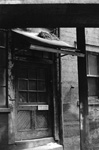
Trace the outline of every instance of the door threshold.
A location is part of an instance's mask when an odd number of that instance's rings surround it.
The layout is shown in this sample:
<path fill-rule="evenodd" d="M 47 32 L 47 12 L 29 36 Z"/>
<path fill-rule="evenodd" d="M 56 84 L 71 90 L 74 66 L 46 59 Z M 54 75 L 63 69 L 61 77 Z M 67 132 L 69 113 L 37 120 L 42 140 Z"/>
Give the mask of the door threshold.
<path fill-rule="evenodd" d="M 36 148 L 24 149 L 25 150 L 63 150 L 63 146 L 54 142 L 55 143 L 49 143 L 43 146 L 35 147 Z"/>
<path fill-rule="evenodd" d="M 47 138 L 43 138 L 30 140 L 26 140 L 16 141 L 15 144 L 18 150 L 27 149 L 33 148 L 45 145 L 49 143 L 53 143 L 54 141 L 53 137 L 49 137 Z"/>

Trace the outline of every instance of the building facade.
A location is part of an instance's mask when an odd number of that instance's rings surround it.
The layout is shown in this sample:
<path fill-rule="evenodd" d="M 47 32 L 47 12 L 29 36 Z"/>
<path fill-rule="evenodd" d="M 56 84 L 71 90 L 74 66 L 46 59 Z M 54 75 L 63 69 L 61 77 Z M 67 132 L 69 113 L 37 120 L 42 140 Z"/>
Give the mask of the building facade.
<path fill-rule="evenodd" d="M 1 78 L 0 89 L 1 94 L 0 109 L 0 149 L 21 149 L 35 147 L 41 146 L 43 142 L 49 143 L 47 149 L 53 146 L 57 146 L 53 148 L 63 149 L 63 143 L 62 134 L 63 130 L 62 113 L 62 108 L 64 106 L 65 133 L 67 149 L 74 149 L 80 148 L 82 150 L 92 148 L 93 142 L 97 142 L 98 132 L 98 117 L 92 117 L 94 116 L 98 116 L 98 68 L 97 61 L 98 63 L 97 46 L 89 44 L 85 45 L 85 38 L 84 27 L 99 27 L 99 8 L 98 1 L 80 1 L 79 5 L 78 0 L 56 1 L 53 4 L 53 0 L 47 2 L 46 0 L 39 1 L 7 0 L 2 0 L 0 7 L 0 26 L 1 30 L 0 33 L 1 41 L 0 45 L 1 53 L 0 58 Z M 60 70 L 60 55 L 55 53 L 59 52 L 59 48 L 46 47 L 52 53 L 54 49 L 55 54 L 49 55 L 43 47 L 44 53 L 39 52 L 42 48 L 36 40 L 36 48 L 32 44 L 29 48 L 29 45 L 33 42 L 31 36 L 27 37 L 27 34 L 18 34 L 17 32 L 10 30 L 18 27 L 25 29 L 28 27 L 76 27 L 77 40 L 72 42 L 79 50 L 83 57 L 78 57 L 70 56 L 62 57 L 62 63 L 67 64 L 66 60 L 70 61 L 67 74 L 63 74 L 62 80 L 63 84 L 63 92 L 62 96 L 65 104 L 62 107 L 60 77 L 61 75 Z M 77 142 L 77 148 L 75 145 L 70 147 L 70 144 Z M 78 79 L 79 89 L 78 91 L 77 79 L 77 70 L 78 72 Z M 97 41 L 93 35 L 94 40 L 90 40 L 87 38 L 90 42 Z M 73 50 L 72 55 L 78 55 Z M 75 140 L 75 133 L 78 137 L 76 142 Z M 76 65 L 71 65 L 71 60 Z M 90 116 L 88 113 L 88 107 L 90 111 Z M 87 53 L 84 46 L 87 46 Z M 74 39 L 73 35 L 69 37 Z M 72 74 L 72 68 L 73 70 L 74 77 Z M 85 35 L 89 35 L 88 31 Z M 66 76 L 68 80 L 64 80 Z M 68 34 L 74 31 L 71 30 Z M 93 52 L 93 47 L 96 50 Z M 79 99 L 78 97 L 78 93 L 79 91 Z M 32 102 L 33 98 L 35 102 Z M 98 4 L 93 4 L 93 2 Z M 70 54 L 70 52 L 65 54 Z M 45 96 L 46 102 L 44 99 Z M 68 131 L 75 131 L 71 132 Z"/>
<path fill-rule="evenodd" d="M 59 59 L 57 53 L 52 53 L 51 50 L 56 50 L 55 45 L 54 47 L 50 44 L 45 43 L 38 40 L 37 39 L 51 38 L 51 34 L 47 34 L 43 29 L 32 29 L 10 30 L 0 29 L 0 53 L 1 67 L 0 76 L 1 74 L 0 81 L 0 93 L 1 91 L 0 98 L 0 149 L 12 149 L 10 150 L 19 149 L 17 150 L 32 148 L 39 149 L 41 145 L 43 149 L 53 148 L 54 149 L 63 149 L 62 138 L 62 124 L 60 116 L 62 116 L 61 112 L 60 89 L 60 75 L 59 71 L 60 66 Z M 38 37 L 33 34 L 38 33 L 43 34 Z M 46 37 L 41 38 L 44 33 Z M 33 37 L 29 36 L 32 32 Z M 46 41 L 51 41 L 50 39 Z"/>
<path fill-rule="evenodd" d="M 61 61 L 62 63 L 62 97 L 64 109 L 64 133 L 65 147 L 68 149 L 80 149 L 80 138 L 81 122 L 79 122 L 80 116 L 79 103 L 79 99 L 78 70 L 78 65 L 77 57 L 75 56 L 65 55 L 67 56 L 62 57 Z M 99 134 L 98 130 L 99 130 L 98 122 L 99 122 L 98 116 L 99 118 L 99 102 L 98 95 L 99 91 L 98 82 L 99 82 L 98 75 L 99 66 L 98 62 L 99 48 L 99 29 L 97 28 L 85 28 L 86 53 L 87 55 L 86 61 L 87 63 L 87 74 L 88 94 L 88 116 L 89 124 L 88 122 L 89 142 L 90 140 L 89 148 L 93 148 L 98 147 Z M 60 31 L 61 39 L 67 42 L 73 46 L 77 46 L 76 37 L 76 28 L 61 28 Z"/>

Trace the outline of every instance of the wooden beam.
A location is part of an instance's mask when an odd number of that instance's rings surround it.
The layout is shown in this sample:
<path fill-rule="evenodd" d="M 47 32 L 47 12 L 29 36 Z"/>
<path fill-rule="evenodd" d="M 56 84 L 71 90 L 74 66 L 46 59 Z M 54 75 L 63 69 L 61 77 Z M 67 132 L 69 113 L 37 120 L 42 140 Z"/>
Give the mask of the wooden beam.
<path fill-rule="evenodd" d="M 98 5 L 99 1 L 97 0 L 79 0 L 81 1 L 75 0 L 70 1 L 72 0 L 61 0 L 63 1 L 57 0 L 52 1 L 54 0 L 0 0 L 0 4 L 46 4 L 44 3 L 49 4 L 56 4 L 54 3 L 58 4 L 58 3 L 62 4 L 60 3 L 67 4 L 69 3 L 74 4 L 72 3 L 76 4 L 74 3 L 81 4 L 87 4 L 90 3 L 88 4 L 93 3 L 97 3 Z"/>
<path fill-rule="evenodd" d="M 0 108 L 0 114 L 1 112 L 4 113 L 10 113 L 11 111 L 11 109 L 9 108 Z"/>
<path fill-rule="evenodd" d="M 88 108 L 88 91 L 87 78 L 86 63 L 86 58 L 85 43 L 85 32 L 84 28 L 77 28 L 77 49 L 78 47 L 81 51 L 81 52 L 85 54 L 85 57 L 81 58 L 82 57 L 78 58 L 78 75 L 79 91 L 79 97 L 80 109 L 79 113 L 80 111 L 80 128 L 81 144 L 81 150 L 85 150 L 86 148 L 86 142 L 88 139 L 87 140 L 88 135 L 87 124 Z"/>
<path fill-rule="evenodd" d="M 1 4 L 0 7 L 0 28 L 7 28 L 26 27 L 85 27 L 99 27 L 99 4 L 63 4 L 57 3 L 59 4 L 6 4 L 8 5 Z"/>
<path fill-rule="evenodd" d="M 68 47 L 69 48 L 62 50 L 64 49 L 58 49 L 52 48 L 41 46 L 34 45 L 30 45 L 30 50 L 33 50 L 42 51 L 54 53 L 67 55 L 71 55 L 80 57 L 84 57 L 84 54 L 76 51 L 77 50 L 74 50 Z M 60 57 L 61 57 L 61 56 L 60 55 Z"/>

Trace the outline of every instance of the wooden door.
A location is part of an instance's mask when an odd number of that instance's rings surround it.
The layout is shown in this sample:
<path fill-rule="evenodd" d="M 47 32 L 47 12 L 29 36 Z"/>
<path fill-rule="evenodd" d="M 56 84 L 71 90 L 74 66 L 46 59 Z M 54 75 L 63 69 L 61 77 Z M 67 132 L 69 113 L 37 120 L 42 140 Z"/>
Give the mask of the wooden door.
<path fill-rule="evenodd" d="M 53 108 L 52 104 L 52 100 L 51 93 L 52 95 L 51 78 L 51 67 L 48 65 L 42 65 L 36 64 L 30 65 L 32 64 L 25 65 L 20 63 L 19 65 L 16 65 L 15 73 L 16 91 L 16 133 L 15 135 L 16 141 L 34 139 L 47 137 L 51 137 L 53 132 L 52 130 L 53 128 L 53 120 L 52 116 L 53 111 L 52 108 Z"/>

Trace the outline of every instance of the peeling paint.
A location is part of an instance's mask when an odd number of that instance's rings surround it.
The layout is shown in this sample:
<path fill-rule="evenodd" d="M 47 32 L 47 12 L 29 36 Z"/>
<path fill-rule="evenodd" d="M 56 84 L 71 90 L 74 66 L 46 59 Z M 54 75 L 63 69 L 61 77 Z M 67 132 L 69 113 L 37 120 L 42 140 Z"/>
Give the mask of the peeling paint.
<path fill-rule="evenodd" d="M 8 133 L 9 137 L 9 144 L 11 144 L 15 142 L 15 92 L 14 77 L 13 72 L 14 64 L 12 60 L 14 59 L 12 59 L 11 42 L 12 42 L 11 39 L 11 34 L 9 31 L 9 40 L 8 44 L 9 42 L 8 47 L 8 104 L 11 110 L 11 113 L 9 115 L 9 135 Z"/>

